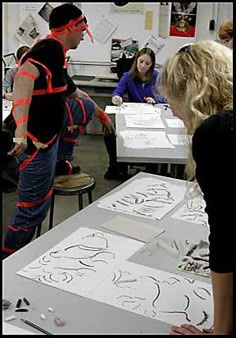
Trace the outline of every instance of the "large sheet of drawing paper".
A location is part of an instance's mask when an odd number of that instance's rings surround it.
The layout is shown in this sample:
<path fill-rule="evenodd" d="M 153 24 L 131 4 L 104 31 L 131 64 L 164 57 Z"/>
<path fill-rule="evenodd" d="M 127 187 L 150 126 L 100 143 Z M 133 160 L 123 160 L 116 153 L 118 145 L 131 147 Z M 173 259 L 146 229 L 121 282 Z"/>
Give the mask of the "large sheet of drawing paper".
<path fill-rule="evenodd" d="M 186 201 L 186 203 L 178 209 L 176 211 L 172 216 L 172 217 L 180 220 L 187 221 L 192 223 L 201 224 L 202 226 L 209 227 L 208 222 L 208 217 L 205 211 L 206 204 L 202 196 L 203 195 L 199 195 Z"/>
<path fill-rule="evenodd" d="M 165 119 L 167 124 L 169 128 L 185 128 L 183 121 L 178 118 L 167 118 Z"/>
<path fill-rule="evenodd" d="M 129 218 L 118 215 L 118 216 L 114 217 L 108 221 L 100 225 L 101 227 L 123 234 L 127 236 L 138 240 L 145 243 L 150 242 L 153 238 L 158 236 L 164 232 L 165 232 L 165 230 L 156 225 L 145 224 L 144 221 L 140 222 L 132 220 Z"/>
<path fill-rule="evenodd" d="M 139 149 L 161 148 L 176 148 L 170 142 L 167 137 L 165 132 L 163 131 L 152 131 L 132 130 L 125 130 L 118 133 L 120 134 L 124 141 L 123 146 L 128 148 Z"/>
<path fill-rule="evenodd" d="M 95 287 L 113 265 L 128 258 L 141 248 L 144 244 L 135 240 L 122 237 L 96 230 L 82 227 L 80 228 L 41 256 L 17 272 L 17 274 L 34 280 L 78 295 L 85 296 L 91 289 Z"/>
<path fill-rule="evenodd" d="M 212 327 L 213 319 L 212 288 L 210 284 L 152 268 L 126 261 L 116 266 L 115 270 L 110 272 L 95 290 L 87 296 L 89 298 L 129 311 L 154 319 L 172 324 L 172 325 L 191 324 L 200 329 Z"/>
<path fill-rule="evenodd" d="M 184 199 L 186 188 L 185 186 L 181 186 L 161 180 L 157 178 L 142 178 L 135 180 L 119 191 L 108 196 L 103 199 L 101 199 L 97 206 L 119 212 L 131 214 L 132 215 L 154 219 L 160 219 L 170 211 L 180 202 Z"/>
<path fill-rule="evenodd" d="M 189 145 L 191 141 L 191 139 L 188 135 L 184 134 L 167 134 L 167 136 L 170 141 L 173 145 Z"/>
<path fill-rule="evenodd" d="M 159 115 L 157 113 L 156 115 L 152 114 L 142 114 L 138 113 L 140 114 L 125 114 L 125 117 L 126 125 L 129 129 L 130 127 L 137 128 L 156 128 L 160 129 L 160 128 L 164 129 L 165 127 Z"/>
<path fill-rule="evenodd" d="M 177 269 L 188 272 L 201 275 L 206 277 L 210 277 L 209 256 L 209 242 L 208 242 L 201 240 L 197 243 L 192 243 L 189 247 L 187 251 L 185 252 L 184 256 L 182 256 L 177 266 Z"/>
<path fill-rule="evenodd" d="M 131 114 L 144 114 L 148 113 L 155 114 L 160 113 L 161 110 L 156 108 L 152 105 L 145 103 L 132 103 L 124 102 L 120 107 L 120 113 Z"/>

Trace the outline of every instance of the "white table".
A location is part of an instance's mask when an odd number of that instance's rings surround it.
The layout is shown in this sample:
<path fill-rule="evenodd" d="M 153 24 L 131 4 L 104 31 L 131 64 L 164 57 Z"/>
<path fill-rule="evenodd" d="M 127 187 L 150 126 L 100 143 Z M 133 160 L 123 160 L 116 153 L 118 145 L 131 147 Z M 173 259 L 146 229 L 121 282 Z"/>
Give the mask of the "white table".
<path fill-rule="evenodd" d="M 119 133 L 125 130 L 141 130 L 136 128 L 127 128 L 125 120 L 125 117 L 123 113 L 117 113 L 115 116 L 116 120 L 117 142 L 117 162 L 138 163 L 160 163 L 181 164 L 185 164 L 187 159 L 188 153 L 188 147 L 185 145 L 177 145 L 173 148 L 158 148 L 140 149 L 136 149 L 128 148 L 123 145 L 124 142 L 122 137 Z M 163 131 L 167 134 L 186 135 L 186 128 L 169 128 L 165 118 L 174 118 L 170 109 L 165 104 L 159 104 L 154 107 L 161 108 L 161 118 L 164 123 L 165 129 L 150 129 L 142 128 L 141 131 Z M 142 114 L 141 110 L 139 114 Z"/>
<path fill-rule="evenodd" d="M 170 324 L 156 320 L 95 301 L 25 278 L 15 273 L 67 237 L 80 227 L 87 227 L 106 232 L 110 231 L 98 226 L 119 215 L 141 222 L 141 218 L 134 216 L 121 214 L 113 211 L 97 207 L 97 200 L 62 223 L 58 225 L 3 261 L 3 298 L 10 300 L 12 303 L 11 307 L 3 312 L 4 317 L 14 315 L 18 318 L 10 324 L 38 333 L 39 332 L 21 322 L 20 318 L 27 319 L 55 334 L 165 334 L 169 334 Z M 159 226 L 166 230 L 163 236 L 174 236 L 178 239 L 188 238 L 192 241 L 207 238 L 208 232 L 204 227 L 188 222 L 184 222 L 170 217 L 181 203 L 160 220 L 156 221 L 146 218 L 142 218 L 146 225 Z M 131 257 L 130 261 L 187 277 L 211 283 L 209 279 L 197 275 L 175 271 L 178 258 L 160 247 L 156 247 L 151 254 L 146 250 L 139 251 Z M 173 182 L 180 186 L 185 186 L 186 182 L 181 180 L 143 173 L 139 173 L 107 194 L 106 196 L 118 191 L 137 178 L 152 177 L 157 177 L 168 182 Z M 15 313 L 14 310 L 17 299 L 25 296 L 31 303 L 31 311 L 24 313 Z M 60 316 L 66 321 L 66 325 L 58 328 L 49 318 L 48 307 L 53 307 L 55 311 L 54 316 Z M 43 312 L 49 319 L 43 320 L 39 317 Z"/>

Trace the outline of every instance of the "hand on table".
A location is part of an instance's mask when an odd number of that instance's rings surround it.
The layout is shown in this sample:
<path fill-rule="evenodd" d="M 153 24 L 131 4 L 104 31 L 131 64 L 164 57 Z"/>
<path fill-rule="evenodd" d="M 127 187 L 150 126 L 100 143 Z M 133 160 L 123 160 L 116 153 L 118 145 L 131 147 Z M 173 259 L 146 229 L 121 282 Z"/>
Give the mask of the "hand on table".
<path fill-rule="evenodd" d="M 154 104 L 157 102 L 151 97 L 144 97 L 144 100 L 149 104 Z"/>
<path fill-rule="evenodd" d="M 172 326 L 171 328 L 170 335 L 211 335 L 209 334 L 213 335 L 213 329 L 203 329 L 202 331 L 195 327 L 195 326 L 187 324 L 184 324 L 180 326 Z"/>
<path fill-rule="evenodd" d="M 113 104 L 118 106 L 122 104 L 123 102 L 122 98 L 119 96 L 116 95 L 112 97 L 112 102 Z"/>

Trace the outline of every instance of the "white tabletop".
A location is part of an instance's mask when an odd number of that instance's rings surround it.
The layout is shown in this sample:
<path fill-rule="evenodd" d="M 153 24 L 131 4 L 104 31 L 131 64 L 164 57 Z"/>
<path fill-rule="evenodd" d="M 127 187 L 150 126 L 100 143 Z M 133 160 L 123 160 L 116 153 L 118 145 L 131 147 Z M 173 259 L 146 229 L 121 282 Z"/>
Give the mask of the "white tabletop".
<path fill-rule="evenodd" d="M 12 301 L 11 307 L 3 312 L 4 318 L 13 315 L 17 317 L 11 324 L 29 330 L 36 331 L 20 321 L 20 317 L 27 319 L 55 334 L 139 334 L 169 334 L 170 324 L 128 311 L 67 292 L 16 274 L 21 269 L 46 252 L 81 227 L 85 227 L 107 232 L 112 232 L 99 226 L 111 220 L 116 216 L 121 214 L 113 211 L 97 207 L 100 200 L 120 190 L 137 178 L 155 177 L 165 181 L 174 183 L 179 186 L 186 186 L 186 181 L 144 173 L 139 173 L 107 194 L 55 227 L 3 261 L 3 298 Z M 157 225 L 166 230 L 163 237 L 174 236 L 178 239 L 187 238 L 192 241 L 208 238 L 208 230 L 202 226 L 170 217 L 175 212 L 176 207 L 160 220 L 153 220 L 146 218 L 141 218 L 146 225 L 156 226 Z M 210 282 L 210 280 L 201 276 L 176 271 L 177 257 L 169 252 L 159 247 L 155 247 L 150 254 L 149 250 L 138 250 L 129 260 L 135 263 L 170 272 L 201 281 Z M 17 299 L 26 297 L 31 303 L 29 312 L 15 313 L 14 310 Z M 65 320 L 65 326 L 57 327 L 52 320 L 53 316 L 59 316 Z M 130 215 L 125 215 L 128 219 L 135 220 L 140 222 L 140 218 Z M 54 307 L 54 314 L 47 312 L 48 307 Z M 39 317 L 42 313 L 48 317 L 45 321 Z"/>
<path fill-rule="evenodd" d="M 181 164 L 185 164 L 187 159 L 188 153 L 188 146 L 184 145 L 175 145 L 174 148 L 160 148 L 138 149 L 129 148 L 124 146 L 124 141 L 122 137 L 119 133 L 126 130 L 130 131 L 133 130 L 139 130 L 136 128 L 127 128 L 124 114 L 116 113 L 115 117 L 116 117 L 117 146 L 117 162 L 138 163 L 162 163 Z M 165 127 L 164 129 L 150 129 L 143 128 L 142 131 L 163 131 L 167 134 L 186 135 L 186 128 L 172 128 L 168 126 L 166 119 L 175 118 L 172 114 L 172 112 L 168 106 L 164 104 L 159 104 L 154 106 L 161 109 L 161 113 L 160 117 Z"/>

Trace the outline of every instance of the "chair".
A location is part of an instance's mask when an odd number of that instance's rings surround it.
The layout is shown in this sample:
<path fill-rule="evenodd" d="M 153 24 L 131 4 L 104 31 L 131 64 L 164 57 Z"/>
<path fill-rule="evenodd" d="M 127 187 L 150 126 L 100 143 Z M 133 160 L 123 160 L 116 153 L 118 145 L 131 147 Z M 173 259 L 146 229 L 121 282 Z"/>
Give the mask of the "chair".
<path fill-rule="evenodd" d="M 56 195 L 67 196 L 78 195 L 78 206 L 79 210 L 83 209 L 83 195 L 88 193 L 88 202 L 90 205 L 93 201 L 92 196 L 92 191 L 95 187 L 96 183 L 94 178 L 85 173 L 76 174 L 57 176 L 54 181 L 53 188 L 53 193 L 51 199 L 50 211 L 49 218 L 49 230 L 53 228 L 53 224 L 54 204 Z"/>

